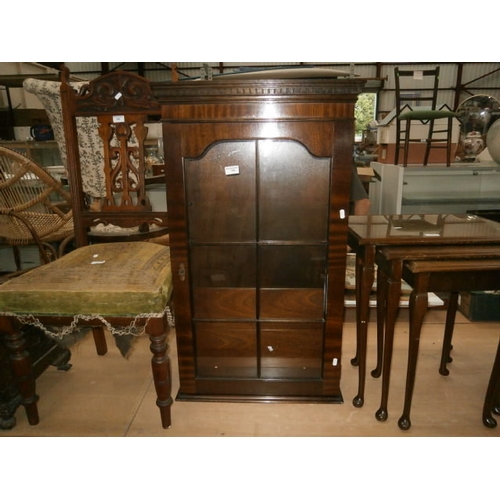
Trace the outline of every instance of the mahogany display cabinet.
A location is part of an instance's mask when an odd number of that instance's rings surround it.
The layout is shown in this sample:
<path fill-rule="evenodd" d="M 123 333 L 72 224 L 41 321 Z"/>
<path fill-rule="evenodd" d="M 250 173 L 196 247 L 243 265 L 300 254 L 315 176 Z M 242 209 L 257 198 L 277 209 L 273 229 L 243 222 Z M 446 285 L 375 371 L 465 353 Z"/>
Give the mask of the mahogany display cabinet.
<path fill-rule="evenodd" d="M 155 84 L 155 95 L 162 105 L 162 114 L 177 344 L 180 379 L 179 400 L 238 401 L 292 401 L 341 403 L 341 354 L 349 197 L 354 135 L 354 105 L 365 81 L 354 79 L 327 78 L 236 80 L 222 79 Z"/>

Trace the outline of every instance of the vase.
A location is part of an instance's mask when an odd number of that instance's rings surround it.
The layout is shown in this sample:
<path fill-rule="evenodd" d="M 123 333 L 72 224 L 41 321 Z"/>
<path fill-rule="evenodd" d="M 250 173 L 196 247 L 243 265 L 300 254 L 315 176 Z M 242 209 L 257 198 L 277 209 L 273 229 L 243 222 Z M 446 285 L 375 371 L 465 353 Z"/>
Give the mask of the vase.
<path fill-rule="evenodd" d="M 474 131 L 467 134 L 463 144 L 464 148 L 464 161 L 475 161 L 477 156 L 484 148 L 484 141 L 480 132 Z"/>
<path fill-rule="evenodd" d="M 487 134 L 486 139 L 486 144 L 490 155 L 493 160 L 498 164 L 500 164 L 500 120 L 496 120 L 490 127 Z"/>

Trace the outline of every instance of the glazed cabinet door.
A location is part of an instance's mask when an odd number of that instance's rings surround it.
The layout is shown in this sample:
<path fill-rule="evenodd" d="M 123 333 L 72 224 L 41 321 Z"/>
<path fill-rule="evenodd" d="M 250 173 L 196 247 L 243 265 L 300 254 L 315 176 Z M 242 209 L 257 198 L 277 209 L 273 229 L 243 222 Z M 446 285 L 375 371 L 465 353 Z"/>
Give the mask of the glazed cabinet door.
<path fill-rule="evenodd" d="M 216 380 L 241 379 L 260 381 L 320 380 L 322 375 L 327 273 L 327 254 L 330 181 L 330 158 L 314 158 L 300 142 L 289 140 L 251 140 L 247 141 L 224 141 L 213 144 L 201 158 L 184 160 L 184 171 L 189 249 L 190 293 L 192 300 L 192 327 L 196 377 Z"/>
<path fill-rule="evenodd" d="M 192 324 L 197 377 L 247 377 L 256 378 L 258 374 L 257 357 L 256 314 L 257 309 L 256 290 L 257 281 L 256 272 L 256 150 L 254 142 L 224 142 L 213 145 L 202 158 L 194 160 L 186 159 L 184 166 L 184 175 L 186 187 L 187 223 L 188 230 L 192 307 Z"/>

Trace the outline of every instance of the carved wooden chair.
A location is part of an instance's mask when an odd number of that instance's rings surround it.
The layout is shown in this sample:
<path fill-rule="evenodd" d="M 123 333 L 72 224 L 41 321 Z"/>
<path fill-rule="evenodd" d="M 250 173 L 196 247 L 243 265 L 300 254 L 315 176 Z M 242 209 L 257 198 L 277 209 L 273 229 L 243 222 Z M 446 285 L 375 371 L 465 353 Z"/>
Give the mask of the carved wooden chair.
<path fill-rule="evenodd" d="M 53 262 L 35 269 L 0 285 L 0 333 L 5 335 L 10 350 L 13 370 L 30 424 L 38 424 L 37 396 L 29 357 L 26 352 L 21 329 L 22 324 L 34 324 L 52 336 L 63 337 L 82 325 L 93 329 L 99 355 L 106 352 L 103 327 L 115 335 L 148 333 L 151 341 L 152 368 L 163 428 L 170 427 L 171 386 L 166 337 L 171 316 L 172 279 L 169 247 L 146 241 L 115 241 L 107 243 L 90 243 L 89 235 L 95 225 L 104 222 L 128 229 L 135 225 L 146 230 L 152 222 L 162 229 L 167 228 L 166 213 L 154 213 L 145 195 L 144 143 L 147 133 L 144 123 L 152 115 L 159 114 L 159 107 L 153 96 L 147 80 L 125 72 L 115 72 L 98 78 L 76 92 L 67 82 L 67 75 L 63 76 L 61 88 L 67 149 L 68 178 L 72 196 L 76 249 Z M 89 202 L 82 190 L 81 168 L 78 145 L 76 118 L 79 114 L 95 116 L 100 124 L 104 147 L 106 194 L 98 211 L 91 211 Z M 131 133 L 136 138 L 136 145 L 129 144 Z"/>
<path fill-rule="evenodd" d="M 81 172 L 81 194 L 84 198 L 89 210 L 100 209 L 105 199 L 110 197 L 105 175 L 105 145 L 100 135 L 102 128 L 95 114 L 82 112 L 76 110 L 73 116 L 73 108 L 67 108 L 65 114 L 76 121 L 76 139 L 78 146 L 78 161 Z M 54 133 L 54 137 L 58 145 L 63 163 L 67 167 L 67 147 L 61 97 L 61 87 L 63 83 L 32 78 L 27 78 L 23 83 L 23 89 L 37 98 L 44 107 Z M 111 222 L 94 225 L 88 236 L 93 241 L 121 241 L 141 239 L 151 240 L 164 244 L 168 244 L 168 228 L 150 223 L 148 228 L 133 226 L 124 228 Z M 157 139 L 161 137 L 161 126 L 159 122 L 152 121 L 147 124 L 148 136 Z M 155 189 L 155 184 L 164 184 L 165 179 L 164 175 L 146 179 L 146 190 Z M 89 82 L 81 81 L 70 81 L 67 72 L 65 88 L 72 87 L 76 92 Z M 131 145 L 138 146 L 136 135 L 132 134 L 129 139 Z"/>
<path fill-rule="evenodd" d="M 36 163 L 20 153 L 4 147 L 0 147 L 0 244 L 13 246 L 17 272 L 21 271 L 21 264 L 19 247 L 31 245 L 38 245 L 41 263 L 47 263 L 63 254 L 69 241 L 74 237 L 73 217 L 71 207 L 71 199 L 69 194 L 60 183 Z"/>
<path fill-rule="evenodd" d="M 123 241 L 142 240 L 168 233 L 166 206 L 163 212 L 154 212 L 146 191 L 146 165 L 145 150 L 148 131 L 147 123 L 159 118 L 160 110 L 144 80 L 139 81 L 126 72 L 115 72 L 90 85 L 83 86 L 77 94 L 69 84 L 67 70 L 63 70 L 60 90 L 67 163 L 72 167 L 68 169 L 70 187 L 73 201 L 79 216 L 75 222 L 76 240 L 79 245 L 98 240 L 102 241 L 111 238 L 116 241 L 122 236 Z M 96 198 L 85 192 L 82 180 L 82 167 L 79 143 L 78 119 L 83 117 L 95 117 L 103 149 L 103 164 L 104 186 L 100 197 Z M 108 226 L 112 227 L 112 231 L 105 231 Z"/>

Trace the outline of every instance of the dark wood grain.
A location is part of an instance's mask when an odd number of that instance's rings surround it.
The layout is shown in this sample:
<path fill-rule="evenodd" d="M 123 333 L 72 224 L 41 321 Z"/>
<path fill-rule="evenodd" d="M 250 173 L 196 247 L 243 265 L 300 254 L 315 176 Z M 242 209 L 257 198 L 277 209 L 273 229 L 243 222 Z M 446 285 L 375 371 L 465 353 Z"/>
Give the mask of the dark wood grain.
<path fill-rule="evenodd" d="M 221 81 L 178 82 L 154 85 L 153 90 L 162 110 L 170 238 L 176 310 L 176 326 L 180 379 L 179 400 L 319 401 L 341 402 L 340 380 L 347 227 L 354 128 L 354 106 L 364 81 L 327 79 L 236 81 Z M 277 346 L 276 356 L 268 349 Z"/>

